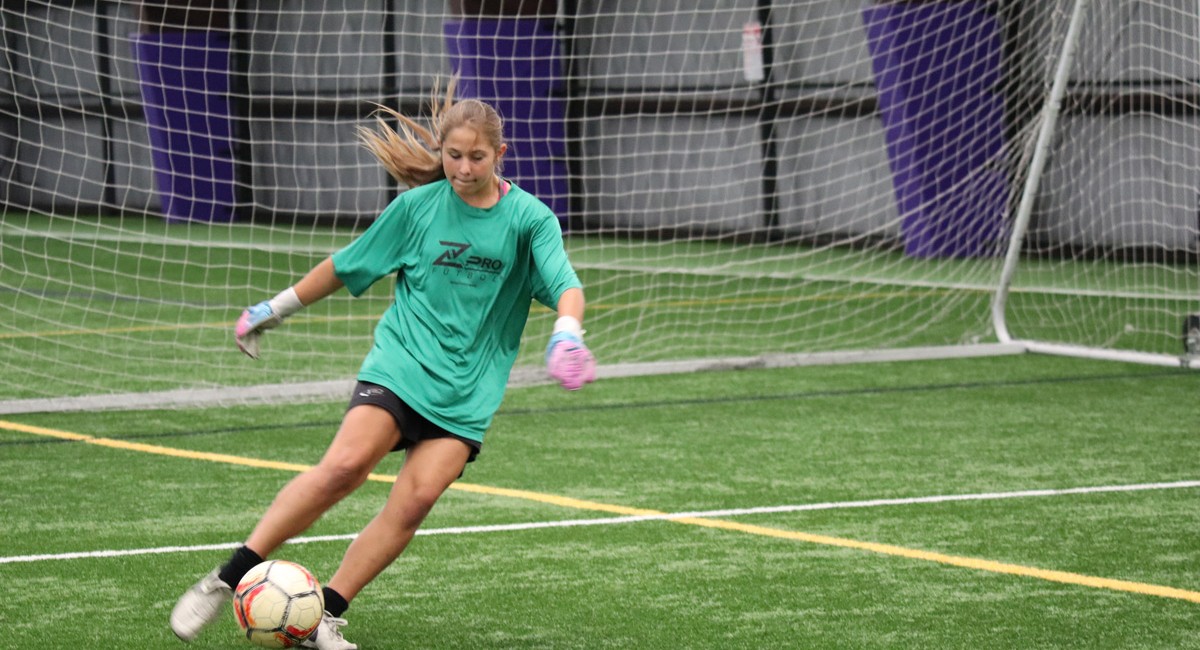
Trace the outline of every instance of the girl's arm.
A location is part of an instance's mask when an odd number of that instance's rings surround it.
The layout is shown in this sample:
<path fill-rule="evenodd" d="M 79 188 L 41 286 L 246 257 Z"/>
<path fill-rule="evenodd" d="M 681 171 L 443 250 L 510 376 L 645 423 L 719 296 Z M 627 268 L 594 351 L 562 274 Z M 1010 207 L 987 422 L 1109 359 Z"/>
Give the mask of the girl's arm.
<path fill-rule="evenodd" d="M 298 282 L 269 300 L 257 304 L 245 310 L 237 322 L 235 329 L 235 340 L 239 348 L 250 357 L 257 359 L 259 355 L 259 338 L 264 331 L 278 326 L 288 317 L 302 308 L 326 297 L 344 286 L 336 274 L 332 259 L 328 257 L 311 270 Z"/>

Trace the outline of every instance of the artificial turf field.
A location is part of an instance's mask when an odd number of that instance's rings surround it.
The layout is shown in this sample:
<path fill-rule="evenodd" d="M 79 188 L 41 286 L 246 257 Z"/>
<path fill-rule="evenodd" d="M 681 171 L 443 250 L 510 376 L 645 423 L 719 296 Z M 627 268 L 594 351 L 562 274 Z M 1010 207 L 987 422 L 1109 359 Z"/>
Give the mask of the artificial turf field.
<path fill-rule="evenodd" d="M 1200 372 L 1019 354 L 1002 357 L 714 372 L 602 380 L 575 394 L 547 385 L 511 389 L 489 432 L 483 453 L 435 509 L 407 552 L 352 604 L 344 634 L 365 650 L 407 648 L 1200 648 Z M 4 648 L 182 648 L 165 623 L 176 597 L 244 538 L 281 484 L 321 455 L 345 408 L 338 402 L 168 410 L 9 415 L 0 420 L 0 616 Z M 274 557 L 300 561 L 322 578 L 332 574 L 350 538 L 380 508 L 403 456 L 393 455 L 362 488 Z M 249 648 L 228 614 L 189 647 Z"/>

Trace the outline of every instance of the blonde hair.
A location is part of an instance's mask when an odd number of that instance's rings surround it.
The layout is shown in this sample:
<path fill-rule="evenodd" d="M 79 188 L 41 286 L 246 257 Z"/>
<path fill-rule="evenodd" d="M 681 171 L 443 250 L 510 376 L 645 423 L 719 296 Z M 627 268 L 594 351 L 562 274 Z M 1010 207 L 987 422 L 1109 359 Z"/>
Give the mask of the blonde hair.
<path fill-rule="evenodd" d="M 458 78 L 452 78 L 448 84 L 445 95 L 440 98 L 440 83 L 435 82 L 429 106 L 432 130 L 426 128 L 410 118 L 390 108 L 377 104 L 377 109 L 371 114 L 375 117 L 377 130 L 358 126 L 359 140 L 375 156 L 394 179 L 412 188 L 439 180 L 444 177 L 440 152 L 441 147 L 447 134 L 458 127 L 469 126 L 486 139 L 495 151 L 499 151 L 504 142 L 502 120 L 493 107 L 477 99 L 453 100 Z M 381 114 L 389 115 L 398 121 L 398 129 L 391 128 Z"/>

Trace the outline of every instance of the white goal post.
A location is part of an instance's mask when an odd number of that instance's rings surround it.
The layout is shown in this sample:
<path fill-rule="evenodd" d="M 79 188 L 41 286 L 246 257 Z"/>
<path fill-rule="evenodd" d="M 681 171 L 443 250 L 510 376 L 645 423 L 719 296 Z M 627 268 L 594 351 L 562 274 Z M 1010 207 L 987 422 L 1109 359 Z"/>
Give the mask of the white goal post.
<path fill-rule="evenodd" d="M 1068 26 L 1042 115 L 1029 169 L 1016 211 L 1004 266 L 993 302 L 993 320 L 997 336 L 1003 342 L 1018 342 L 1029 351 L 1080 357 L 1195 368 L 1200 366 L 1200 315 L 1185 313 L 1181 319 L 1181 341 L 1183 348 L 1177 355 L 1134 349 L 1121 349 L 1107 345 L 1089 346 L 1086 341 L 1047 341 L 1034 338 L 1017 341 L 1009 330 L 1007 306 L 1026 238 L 1030 236 L 1030 223 L 1048 159 L 1072 72 L 1089 0 L 1075 0 L 1068 21 Z M 1184 263 L 1184 284 L 1176 299 L 1181 305 L 1195 307 L 1200 286 L 1194 279 L 1196 261 Z M 1178 249 L 1196 254 L 1197 231 L 1185 228 Z M 1123 301 L 1154 298 L 1138 294 L 1136 290 L 1125 294 L 1119 290 L 1108 290 L 1106 297 Z M 1117 252 L 1116 259 L 1128 266 L 1137 267 L 1154 264 L 1153 253 L 1125 262 Z M 1141 246 L 1136 233 L 1127 241 L 1130 247 Z M 1196 226 L 1200 227 L 1200 202 L 1196 202 Z M 1124 327 L 1128 334 L 1136 329 L 1135 324 L 1127 323 Z M 1163 83 L 1163 79 L 1151 79 L 1140 82 L 1146 84 Z M 1129 97 L 1118 94 L 1111 102 L 1125 101 Z M 1194 86 L 1200 80 L 1193 76 L 1187 85 Z M 1153 179 L 1146 184 L 1155 184 L 1163 180 Z M 1200 5 L 1195 15 L 1200 21 Z M 1166 103 L 1178 99 L 1168 96 Z M 1160 255 L 1173 250 L 1167 247 Z M 1103 251 L 1104 246 L 1092 246 Z M 1195 103 L 1194 90 L 1191 103 Z M 1087 197 L 1074 197 L 1078 201 Z"/>
<path fill-rule="evenodd" d="M 244 307 L 275 294 L 364 229 L 403 187 L 394 183 L 355 138 L 377 103 L 421 116 L 434 84 L 459 74 L 464 94 L 493 102 L 504 116 L 510 148 L 503 173 L 555 209 L 588 297 L 587 335 L 605 377 L 658 372 L 1040 352 L 1200 369 L 1200 11 L 1193 0 L 889 0 L 491 0 L 228 0 L 197 9 L 182 1 L 31 0 L 0 5 L 0 315 L 0 413 L 341 397 L 370 345 L 373 326 L 391 300 L 384 282 L 356 300 L 342 293 L 310 307 L 267 335 L 260 363 L 237 354 L 231 324 Z M 553 315 L 535 304 L 512 381 L 541 382 L 540 355 Z"/>

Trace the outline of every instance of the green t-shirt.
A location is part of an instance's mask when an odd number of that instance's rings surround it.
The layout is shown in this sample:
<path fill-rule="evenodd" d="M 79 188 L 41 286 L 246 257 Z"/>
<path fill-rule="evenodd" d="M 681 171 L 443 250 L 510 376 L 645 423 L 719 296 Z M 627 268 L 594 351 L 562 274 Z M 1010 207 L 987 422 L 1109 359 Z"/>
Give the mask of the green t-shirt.
<path fill-rule="evenodd" d="M 401 193 L 362 235 L 332 256 L 337 276 L 356 297 L 384 276 L 395 274 L 395 300 L 375 328 L 374 343 L 361 368 L 357 379 L 387 387 L 429 420 L 458 435 L 481 441 L 501 403 L 533 298 L 554 310 L 563 291 L 581 285 L 565 254 L 559 220 L 546 205 L 514 184 L 495 206 L 486 210 L 469 206 L 459 198 L 448 181 L 442 180 Z"/>

